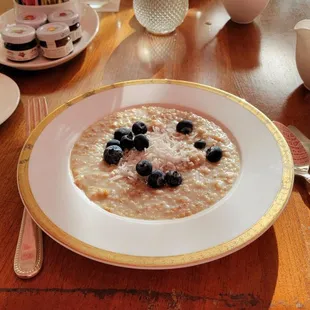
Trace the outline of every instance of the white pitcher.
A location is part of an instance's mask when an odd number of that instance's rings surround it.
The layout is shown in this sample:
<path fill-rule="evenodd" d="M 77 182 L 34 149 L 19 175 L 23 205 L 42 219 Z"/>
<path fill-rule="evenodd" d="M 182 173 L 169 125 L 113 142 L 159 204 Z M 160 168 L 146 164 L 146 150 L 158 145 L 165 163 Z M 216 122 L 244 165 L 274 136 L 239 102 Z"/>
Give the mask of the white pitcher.
<path fill-rule="evenodd" d="M 295 29 L 297 35 L 296 56 L 296 60 L 297 68 L 306 88 L 310 90 L 310 53 L 309 55 L 310 47 L 310 19 L 306 19 L 297 23 L 294 29 Z"/>
<path fill-rule="evenodd" d="M 228 13 L 233 21 L 237 23 L 243 24 L 247 24 L 252 22 L 257 16 L 261 14 L 268 4 L 270 0 L 222 0 L 223 3 Z"/>

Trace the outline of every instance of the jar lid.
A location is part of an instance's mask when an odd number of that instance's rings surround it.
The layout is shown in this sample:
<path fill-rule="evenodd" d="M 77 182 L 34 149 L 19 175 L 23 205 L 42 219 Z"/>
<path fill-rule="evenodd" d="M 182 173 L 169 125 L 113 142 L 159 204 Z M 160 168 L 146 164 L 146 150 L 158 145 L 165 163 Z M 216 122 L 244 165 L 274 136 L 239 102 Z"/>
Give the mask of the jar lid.
<path fill-rule="evenodd" d="M 75 25 L 76 23 L 80 22 L 80 18 L 79 14 L 71 10 L 59 10 L 49 14 L 48 19 L 51 22 L 63 22 L 67 24 L 69 26 Z"/>
<path fill-rule="evenodd" d="M 34 40 L 35 38 L 35 30 L 33 27 L 25 25 L 10 25 L 5 28 L 2 32 L 2 38 L 4 42 L 14 44 L 23 44 L 28 43 Z"/>
<path fill-rule="evenodd" d="M 35 28 L 37 28 L 42 25 L 47 21 L 47 16 L 45 13 L 41 12 L 24 12 L 17 16 L 16 21 L 17 24 L 22 24 L 31 26 Z"/>
<path fill-rule="evenodd" d="M 70 30 L 68 25 L 64 23 L 52 23 L 46 24 L 42 26 L 37 29 L 37 36 L 40 41 L 56 41 L 61 39 L 70 35 Z"/>

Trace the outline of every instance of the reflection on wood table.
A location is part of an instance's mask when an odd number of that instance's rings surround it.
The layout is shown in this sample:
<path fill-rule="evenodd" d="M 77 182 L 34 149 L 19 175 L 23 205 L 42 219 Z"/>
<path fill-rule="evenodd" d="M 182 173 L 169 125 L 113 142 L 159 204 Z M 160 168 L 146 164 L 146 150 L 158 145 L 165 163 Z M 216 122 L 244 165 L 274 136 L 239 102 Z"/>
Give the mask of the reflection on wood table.
<path fill-rule="evenodd" d="M 20 151 L 25 139 L 23 108 L 21 104 L 11 118 L 0 126 L 0 169 L 2 177 L 0 184 L 0 270 L 0 309 L 153 309 L 265 309 L 269 308 L 276 309 L 310 308 L 310 199 L 302 180 L 296 180 L 293 193 L 287 207 L 274 226 L 255 242 L 236 253 L 214 262 L 190 268 L 166 271 L 141 271 L 124 269 L 97 263 L 72 253 L 45 236 L 45 258 L 43 270 L 37 277 L 29 281 L 20 280 L 14 275 L 12 265 L 23 207 L 17 191 L 15 169 Z M 147 34 L 134 18 L 131 0 L 122 0 L 121 12 L 101 14 L 100 32 L 87 50 L 70 62 L 54 69 L 40 72 L 24 72 L 2 67 L 0 71 L 14 79 L 20 87 L 23 102 L 31 96 L 47 96 L 50 111 L 75 96 L 103 85 L 125 80 L 145 78 L 169 78 L 193 81 L 217 87 L 246 99 L 274 120 L 293 125 L 310 137 L 310 92 L 303 87 L 295 65 L 295 35 L 293 28 L 298 21 L 310 15 L 310 3 L 305 0 L 280 1 L 272 0 L 265 12 L 251 25 L 238 25 L 231 22 L 220 1 L 190 0 L 190 10 L 184 22 L 172 36 L 157 37 Z M 0 13 L 4 11 L 13 4 L 8 0 L 1 0 Z"/>

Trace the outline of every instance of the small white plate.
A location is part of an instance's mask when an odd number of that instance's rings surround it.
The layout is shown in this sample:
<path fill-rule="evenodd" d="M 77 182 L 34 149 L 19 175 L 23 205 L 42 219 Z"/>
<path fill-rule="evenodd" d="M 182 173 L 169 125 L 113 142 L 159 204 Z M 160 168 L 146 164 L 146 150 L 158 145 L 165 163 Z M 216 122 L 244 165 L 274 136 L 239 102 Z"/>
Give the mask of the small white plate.
<path fill-rule="evenodd" d="M 156 269 L 174 268 L 193 265 L 213 260 L 232 253 L 252 242 L 268 229 L 281 213 L 290 197 L 294 176 L 292 156 L 285 140 L 274 124 L 263 114 L 244 100 L 215 88 L 188 82 L 164 80 L 146 80 L 125 82 L 104 87 L 73 100 L 51 113 L 33 132 L 26 143 L 20 158 L 18 168 L 18 182 L 20 194 L 25 205 L 34 219 L 43 230 L 54 239 L 71 250 L 92 259 L 111 264 L 135 268 Z M 189 217 L 173 220 L 151 221 L 132 219 L 111 214 L 89 200 L 82 191 L 77 188 L 73 182 L 69 166 L 71 149 L 83 130 L 101 118 L 120 109 L 129 108 L 135 105 L 155 104 L 163 104 L 167 107 L 176 105 L 208 115 L 227 128 L 234 136 L 239 146 L 242 161 L 240 178 L 228 195 L 212 207 Z"/>
<path fill-rule="evenodd" d="M 5 75 L 0 73 L 0 98 L 1 96 L 0 105 L 0 124 L 1 124 L 7 120 L 13 113 L 17 107 L 19 103 L 20 99 L 20 92 L 19 88 L 15 82 L 10 78 Z"/>
<path fill-rule="evenodd" d="M 18 69 L 32 71 L 37 70 L 41 70 L 55 67 L 69 61 L 75 57 L 83 51 L 92 41 L 97 33 L 99 29 L 99 19 L 97 13 L 89 6 L 84 3 L 81 7 L 81 16 L 82 36 L 81 40 L 74 45 L 74 51 L 69 55 L 63 58 L 55 60 L 49 60 L 40 55 L 40 56 L 33 60 L 28 62 L 22 62 L 24 63 L 10 61 L 6 57 L 6 52 L 4 47 L 2 38 L 0 38 L 0 63 L 4 65 Z M 15 18 L 14 9 L 12 9 L 3 14 L 0 18 L 0 24 L 2 28 L 6 25 L 15 23 Z"/>

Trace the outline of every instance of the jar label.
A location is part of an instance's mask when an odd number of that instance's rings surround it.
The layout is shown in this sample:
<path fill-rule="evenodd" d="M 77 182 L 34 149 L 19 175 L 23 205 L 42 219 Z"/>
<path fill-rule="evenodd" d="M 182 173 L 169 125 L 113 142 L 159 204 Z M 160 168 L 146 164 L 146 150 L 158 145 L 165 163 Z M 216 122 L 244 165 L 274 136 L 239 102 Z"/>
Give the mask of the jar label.
<path fill-rule="evenodd" d="M 82 31 L 81 27 L 78 27 L 75 31 L 71 31 L 70 34 L 70 36 L 73 42 L 74 42 L 82 37 Z"/>
<path fill-rule="evenodd" d="M 73 47 L 72 40 L 70 40 L 65 46 L 52 48 L 50 47 L 47 48 L 41 47 L 43 56 L 47 58 L 52 59 L 62 58 L 68 55 L 73 51 Z"/>
<path fill-rule="evenodd" d="M 46 41 L 47 47 L 47 48 L 52 49 L 56 49 L 57 48 L 56 43 L 55 41 Z"/>
<path fill-rule="evenodd" d="M 35 47 L 27 50 L 21 51 L 16 51 L 8 50 L 7 48 L 6 54 L 8 59 L 14 61 L 19 61 L 19 62 L 32 60 L 33 59 L 37 57 L 39 53 L 38 48 L 36 45 Z"/>

